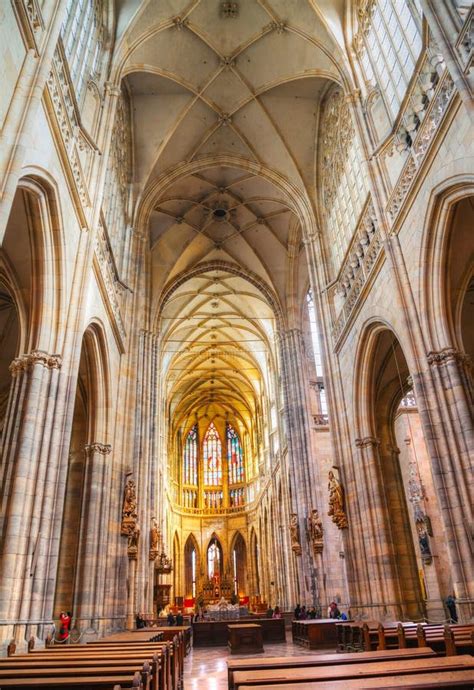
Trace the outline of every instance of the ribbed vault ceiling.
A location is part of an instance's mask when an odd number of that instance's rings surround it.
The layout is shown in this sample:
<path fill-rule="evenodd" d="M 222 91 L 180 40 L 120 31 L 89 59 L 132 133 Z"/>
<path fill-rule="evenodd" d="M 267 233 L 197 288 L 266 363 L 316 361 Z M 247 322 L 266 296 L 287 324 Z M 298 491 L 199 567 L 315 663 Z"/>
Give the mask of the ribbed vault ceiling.
<path fill-rule="evenodd" d="M 342 81 L 339 48 L 344 0 L 239 0 L 237 17 L 224 17 L 221 0 L 119 2 L 118 25 L 119 43 L 116 68 L 130 94 L 133 123 L 134 181 L 138 204 L 147 199 L 146 221 L 151 253 L 152 314 L 162 336 L 169 408 L 176 425 L 188 425 L 193 415 L 209 418 L 231 415 L 247 427 L 254 419 L 262 391 L 268 387 L 267 364 L 275 359 L 276 303 L 287 326 L 298 326 L 299 306 L 309 282 L 302 242 L 301 218 L 295 213 L 297 195 L 316 216 L 317 138 L 320 103 L 331 81 Z M 163 298 L 173 281 L 179 281 L 179 287 Z M 213 270 L 228 264 L 239 271 Z M 206 264 L 210 270 L 196 272 L 196 267 Z M 267 296 L 272 295 L 273 309 Z"/>

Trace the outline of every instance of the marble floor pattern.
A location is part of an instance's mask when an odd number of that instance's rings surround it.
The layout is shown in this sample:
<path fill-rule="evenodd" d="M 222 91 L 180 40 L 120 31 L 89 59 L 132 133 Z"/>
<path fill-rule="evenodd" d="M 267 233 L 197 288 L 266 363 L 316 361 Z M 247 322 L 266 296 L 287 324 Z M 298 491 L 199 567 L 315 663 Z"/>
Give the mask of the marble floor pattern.
<path fill-rule="evenodd" d="M 291 632 L 289 638 L 287 633 L 287 643 L 264 644 L 264 655 L 230 655 L 226 646 L 205 648 L 193 648 L 185 660 L 184 677 L 184 690 L 227 690 L 227 662 L 229 658 L 235 659 L 244 658 L 255 658 L 275 656 L 294 656 L 313 655 L 319 653 L 314 650 L 309 650 L 298 645 L 294 645 L 291 640 Z M 325 650 L 320 653 L 328 653 L 332 650 Z"/>

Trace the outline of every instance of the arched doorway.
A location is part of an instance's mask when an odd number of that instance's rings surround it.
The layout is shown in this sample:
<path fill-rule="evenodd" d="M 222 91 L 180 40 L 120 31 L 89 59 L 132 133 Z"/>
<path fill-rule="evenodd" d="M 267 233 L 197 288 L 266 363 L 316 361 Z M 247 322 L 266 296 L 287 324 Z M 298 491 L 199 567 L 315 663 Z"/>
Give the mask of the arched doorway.
<path fill-rule="evenodd" d="M 199 577 L 200 567 L 199 548 L 196 540 L 193 534 L 190 534 L 186 542 L 184 550 L 185 593 L 185 600 L 195 600 L 199 592 Z"/>
<path fill-rule="evenodd" d="M 424 568 L 431 567 L 433 557 L 429 558 L 430 546 L 426 528 L 424 502 L 418 498 L 417 489 L 423 480 L 432 492 L 432 479 L 421 426 L 418 419 L 415 432 L 415 418 L 407 420 L 407 410 L 413 398 L 413 383 L 404 353 L 394 333 L 386 327 L 379 325 L 372 327 L 369 334 L 366 361 L 362 362 L 363 380 L 366 384 L 359 387 L 359 413 L 363 422 L 363 436 L 355 442 L 360 450 L 363 487 L 359 485 L 358 490 L 363 490 L 367 498 L 360 497 L 360 503 L 366 499 L 369 512 L 364 522 L 364 557 L 370 565 L 366 591 L 360 593 L 368 602 L 378 598 L 380 616 L 394 616 L 401 619 L 417 619 L 426 616 L 427 584 Z M 405 442 L 407 423 L 411 425 L 414 454 L 407 454 Z M 430 581 L 433 588 L 438 581 L 430 575 Z M 433 597 L 439 600 L 437 588 Z"/>
<path fill-rule="evenodd" d="M 239 531 L 233 539 L 233 544 L 231 550 L 231 566 L 233 582 L 233 594 L 237 597 L 243 597 L 247 595 L 247 550 L 244 538 Z"/>

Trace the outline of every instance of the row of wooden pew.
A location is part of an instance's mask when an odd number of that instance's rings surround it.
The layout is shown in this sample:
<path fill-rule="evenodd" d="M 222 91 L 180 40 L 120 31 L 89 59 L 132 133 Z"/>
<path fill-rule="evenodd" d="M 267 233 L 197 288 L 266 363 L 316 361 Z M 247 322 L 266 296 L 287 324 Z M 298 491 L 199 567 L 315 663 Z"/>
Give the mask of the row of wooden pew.
<path fill-rule="evenodd" d="M 337 639 L 337 650 L 345 652 L 393 649 L 403 649 L 413 647 L 430 647 L 440 654 L 451 656 L 464 653 L 474 653 L 474 645 L 473 640 L 474 628 L 472 624 L 441 625 L 424 623 L 403 622 L 381 623 L 377 621 L 336 623 Z"/>
<path fill-rule="evenodd" d="M 391 688 L 410 688 L 414 690 L 424 690 L 436 688 L 470 690 L 474 687 L 474 657 L 470 655 L 461 655 L 453 657 L 440 657 L 431 648 L 415 648 L 409 649 L 397 649 L 363 652 L 357 654 L 345 653 L 306 655 L 305 656 L 228 660 L 228 678 L 229 690 L 355 690 L 374 688 L 387 690 Z"/>
<path fill-rule="evenodd" d="M 183 632 L 177 632 L 172 641 L 165 641 L 161 632 L 155 630 L 153 633 L 119 633 L 93 643 L 72 645 L 56 645 L 43 649 L 32 649 L 26 654 L 11 656 L 0 660 L 0 690 L 9 688 L 24 689 L 37 688 L 63 690 L 74 688 L 85 690 L 127 690 L 131 688 L 140 688 L 144 690 L 181 690 L 183 682 L 184 659 L 186 652 L 185 637 Z"/>

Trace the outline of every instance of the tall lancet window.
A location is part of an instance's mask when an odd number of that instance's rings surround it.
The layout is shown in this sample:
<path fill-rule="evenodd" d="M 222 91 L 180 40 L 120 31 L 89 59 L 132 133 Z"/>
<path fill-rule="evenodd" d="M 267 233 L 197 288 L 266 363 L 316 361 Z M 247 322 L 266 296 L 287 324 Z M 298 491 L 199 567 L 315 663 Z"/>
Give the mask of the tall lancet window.
<path fill-rule="evenodd" d="M 323 371 L 320 345 L 314 300 L 311 289 L 309 289 L 307 295 L 307 304 L 313 350 L 315 362 L 316 376 L 316 391 L 319 397 L 320 407 L 320 414 L 327 419 L 328 412 L 327 407 L 327 402 L 324 384 Z"/>
<path fill-rule="evenodd" d="M 244 470 L 242 449 L 239 438 L 232 425 L 228 424 L 226 425 L 227 445 L 227 455 L 228 461 L 229 483 L 231 484 L 236 484 L 244 481 Z"/>
<path fill-rule="evenodd" d="M 197 485 L 197 425 L 194 425 L 187 435 L 184 450 L 184 483 L 188 485 Z"/>
<path fill-rule="evenodd" d="M 207 486 L 219 486 L 222 482 L 222 444 L 217 430 L 213 422 L 211 422 L 204 438 L 203 447 L 204 477 L 204 484 Z"/>

